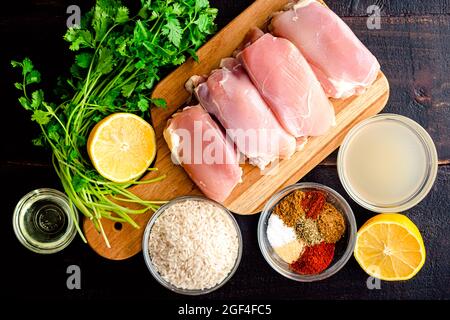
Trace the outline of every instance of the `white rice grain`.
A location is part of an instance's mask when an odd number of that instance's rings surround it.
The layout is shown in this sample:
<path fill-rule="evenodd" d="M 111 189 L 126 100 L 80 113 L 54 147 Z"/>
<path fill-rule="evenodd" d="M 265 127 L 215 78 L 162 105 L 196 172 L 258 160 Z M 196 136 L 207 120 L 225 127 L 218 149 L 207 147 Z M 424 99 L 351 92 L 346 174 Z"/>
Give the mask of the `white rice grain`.
<path fill-rule="evenodd" d="M 201 290 L 210 288 L 222 282 L 234 267 L 238 254 L 238 236 L 232 220 L 224 210 L 214 204 L 196 200 L 184 200 L 169 207 L 158 217 L 151 230 L 149 240 L 149 251 L 152 262 L 158 272 L 166 281 L 179 288 L 192 290 L 196 289 Z"/>

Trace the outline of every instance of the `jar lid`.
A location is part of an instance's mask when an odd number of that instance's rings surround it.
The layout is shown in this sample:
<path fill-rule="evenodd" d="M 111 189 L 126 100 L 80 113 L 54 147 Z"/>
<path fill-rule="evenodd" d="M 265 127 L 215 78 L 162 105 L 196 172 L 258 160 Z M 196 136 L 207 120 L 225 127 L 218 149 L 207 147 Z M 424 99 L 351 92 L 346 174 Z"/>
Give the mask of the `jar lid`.
<path fill-rule="evenodd" d="M 13 216 L 13 227 L 17 238 L 26 248 L 34 252 L 42 254 L 48 254 L 60 251 L 69 245 L 76 235 L 76 225 L 78 218 L 78 214 L 75 206 L 71 204 L 67 196 L 58 190 L 47 188 L 40 188 L 30 192 L 20 199 L 15 208 Z"/>

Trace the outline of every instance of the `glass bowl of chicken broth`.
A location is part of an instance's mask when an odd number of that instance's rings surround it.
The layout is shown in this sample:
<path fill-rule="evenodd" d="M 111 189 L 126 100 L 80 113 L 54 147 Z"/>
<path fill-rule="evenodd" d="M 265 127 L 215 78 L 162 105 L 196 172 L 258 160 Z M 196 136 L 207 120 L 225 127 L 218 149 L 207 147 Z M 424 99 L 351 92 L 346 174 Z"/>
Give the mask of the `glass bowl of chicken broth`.
<path fill-rule="evenodd" d="M 285 277 L 300 282 L 311 282 L 325 279 L 337 273 L 347 262 L 351 257 L 355 244 L 357 227 L 354 215 L 349 205 L 341 195 L 329 187 L 315 183 L 297 183 L 283 189 L 271 197 L 264 207 L 259 220 L 258 229 L 258 241 L 260 249 L 265 259 L 272 268 Z"/>
<path fill-rule="evenodd" d="M 406 117 L 395 114 L 379 114 L 362 122 L 349 131 L 343 142 L 338 154 L 338 171 L 340 180 L 348 194 L 362 207 L 375 212 L 402 212 L 414 206 L 422 200 L 431 189 L 437 175 L 438 159 L 435 146 L 429 134 L 416 122 Z"/>

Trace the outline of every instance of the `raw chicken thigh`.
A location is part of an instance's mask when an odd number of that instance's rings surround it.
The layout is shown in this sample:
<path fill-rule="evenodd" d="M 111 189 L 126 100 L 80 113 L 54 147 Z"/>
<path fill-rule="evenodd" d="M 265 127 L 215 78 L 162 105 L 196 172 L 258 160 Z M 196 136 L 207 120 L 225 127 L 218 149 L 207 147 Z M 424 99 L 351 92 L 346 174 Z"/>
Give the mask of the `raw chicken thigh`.
<path fill-rule="evenodd" d="M 318 136 L 324 134 L 335 122 L 334 110 L 310 66 L 300 52 L 289 40 L 275 37 L 270 34 L 265 34 L 256 40 L 255 34 L 262 32 L 255 28 L 247 38 L 255 41 L 236 55 L 238 59 L 247 71 L 251 79 L 286 131 L 301 141 L 307 136 Z"/>
<path fill-rule="evenodd" d="M 333 12 L 328 8 L 314 0 L 301 0 L 286 11 L 275 14 L 269 28 L 274 35 L 285 38 L 293 42 L 302 53 L 310 64 L 328 96 L 336 98 L 343 98 L 362 93 L 370 85 L 375 81 L 380 69 L 380 65 L 375 57 L 361 42 L 346 24 Z"/>
<path fill-rule="evenodd" d="M 227 134 L 236 145 L 240 152 L 249 158 L 250 163 L 257 166 L 262 170 L 271 162 L 279 158 L 289 158 L 296 150 L 296 139 L 284 130 L 255 87 L 238 61 L 233 58 L 222 59 L 221 69 L 214 70 L 207 79 L 196 77 L 190 82 L 197 85 L 194 91 L 201 105 L 220 122 L 225 129 Z M 203 80 L 202 84 L 197 83 Z"/>
<path fill-rule="evenodd" d="M 164 137 L 171 151 L 173 156 L 183 167 L 190 177 L 197 185 L 206 196 L 219 202 L 223 202 L 229 195 L 233 189 L 241 180 L 242 170 L 239 166 L 239 157 L 232 143 L 228 141 L 218 125 L 214 121 L 208 113 L 199 105 L 184 108 L 183 111 L 177 113 L 168 121 L 166 129 L 164 131 Z"/>

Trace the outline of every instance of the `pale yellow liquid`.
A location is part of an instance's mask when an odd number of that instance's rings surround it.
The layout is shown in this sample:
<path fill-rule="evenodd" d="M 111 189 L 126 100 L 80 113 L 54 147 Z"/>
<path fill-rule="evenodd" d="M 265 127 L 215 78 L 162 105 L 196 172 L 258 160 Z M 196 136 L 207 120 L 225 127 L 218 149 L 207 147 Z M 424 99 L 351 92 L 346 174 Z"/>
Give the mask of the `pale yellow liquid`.
<path fill-rule="evenodd" d="M 344 174 L 353 191 L 358 197 L 371 204 L 379 206 L 388 206 L 405 201 L 413 195 L 420 187 L 426 178 L 427 168 L 426 152 L 420 139 L 410 128 L 400 123 L 388 120 L 380 120 L 369 124 L 354 135 L 349 142 L 343 161 Z"/>

